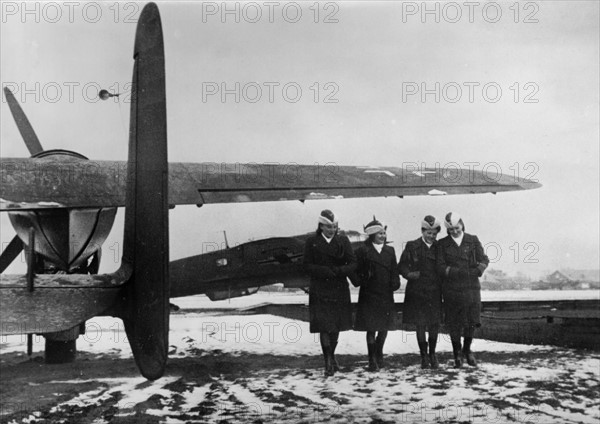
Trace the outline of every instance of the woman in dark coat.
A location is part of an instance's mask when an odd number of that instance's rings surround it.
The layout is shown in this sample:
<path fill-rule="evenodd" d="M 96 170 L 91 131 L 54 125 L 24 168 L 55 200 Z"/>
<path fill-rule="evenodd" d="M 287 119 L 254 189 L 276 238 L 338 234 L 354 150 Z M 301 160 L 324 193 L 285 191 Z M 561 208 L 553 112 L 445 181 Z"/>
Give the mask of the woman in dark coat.
<path fill-rule="evenodd" d="M 464 343 L 462 347 L 462 355 L 470 366 L 476 366 L 476 361 L 471 351 L 475 328 L 481 325 L 480 321 L 481 299 L 479 278 L 490 263 L 477 236 L 464 233 L 464 224 L 460 216 L 455 213 L 447 213 L 444 223 L 447 229 L 448 236 L 439 241 L 438 270 L 440 274 L 444 276 L 443 285 L 443 294 L 445 314 L 445 321 L 450 333 L 456 368 L 462 366 L 462 359 L 458 356 L 461 352 L 461 332 L 464 337 Z"/>
<path fill-rule="evenodd" d="M 346 331 L 352 329 L 352 308 L 347 276 L 353 274 L 356 269 L 356 259 L 349 239 L 345 236 L 337 234 L 338 228 L 337 220 L 331 210 L 323 210 L 319 216 L 317 234 L 309 238 L 305 244 L 304 262 L 305 268 L 310 276 L 309 304 L 310 328 L 310 333 L 320 333 L 320 340 L 325 362 L 325 375 L 330 376 L 340 369 L 334 356 L 340 331 Z"/>
<path fill-rule="evenodd" d="M 365 232 L 369 235 L 369 239 L 357 249 L 357 279 L 353 283 L 360 286 L 359 296 L 356 319 L 354 329 L 358 331 L 366 331 L 369 365 L 369 371 L 375 371 L 384 366 L 383 359 L 383 347 L 389 330 L 396 330 L 396 315 L 393 292 L 401 287 L 397 269 L 397 263 L 394 248 L 385 244 L 386 238 L 386 228 L 374 218 L 365 228 Z"/>
<path fill-rule="evenodd" d="M 416 334 L 421 357 L 421 368 L 436 368 L 440 365 L 435 354 L 439 327 L 442 321 L 442 288 L 437 266 L 437 252 L 438 246 L 436 240 L 437 235 L 441 229 L 441 224 L 435 217 L 428 215 L 422 220 L 421 227 L 422 237 L 416 240 L 408 242 L 401 256 L 399 264 L 399 273 L 408 281 L 406 287 L 402 319 L 403 323 L 416 325 Z M 425 333 L 429 330 L 429 339 L 427 344 Z"/>

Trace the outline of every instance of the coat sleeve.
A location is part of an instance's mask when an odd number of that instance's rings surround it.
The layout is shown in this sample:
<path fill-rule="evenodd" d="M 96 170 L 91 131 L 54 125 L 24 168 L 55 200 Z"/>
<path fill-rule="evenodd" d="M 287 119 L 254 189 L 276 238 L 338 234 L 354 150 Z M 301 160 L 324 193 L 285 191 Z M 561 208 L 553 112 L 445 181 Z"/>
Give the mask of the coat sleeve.
<path fill-rule="evenodd" d="M 356 270 L 349 275 L 350 281 L 356 288 L 362 285 L 364 281 L 366 281 L 368 277 L 368 270 L 367 265 L 365 258 L 365 249 L 361 246 L 356 250 L 355 255 L 357 263 Z"/>
<path fill-rule="evenodd" d="M 404 278 L 408 280 L 408 275 L 411 271 L 412 259 L 412 251 L 410 243 L 407 243 L 401 255 L 400 260 L 398 266 L 398 273 Z"/>
<path fill-rule="evenodd" d="M 442 241 L 438 245 L 436 257 L 436 266 L 438 275 L 443 279 L 452 278 L 463 278 L 468 276 L 468 269 L 461 269 L 460 267 L 451 265 L 446 261 L 446 248 Z"/>
<path fill-rule="evenodd" d="M 436 248 L 436 270 L 438 275 L 442 278 L 446 278 L 447 276 L 446 272 L 447 268 L 447 265 L 445 259 L 445 253 L 441 242 L 438 242 Z"/>
<path fill-rule="evenodd" d="M 401 285 L 399 275 L 397 271 L 398 269 L 398 265 L 396 260 L 396 256 L 394 248 L 390 246 L 391 251 L 390 268 L 389 266 L 390 272 L 390 278 L 391 288 L 393 292 L 399 289 Z"/>
<path fill-rule="evenodd" d="M 479 272 L 479 276 L 481 276 L 489 264 L 489 259 L 486 254 L 481 243 L 478 238 L 474 235 L 475 247 L 475 252 L 476 266 Z"/>
<path fill-rule="evenodd" d="M 312 278 L 321 279 L 334 278 L 335 276 L 331 268 L 327 266 L 323 265 L 319 265 L 315 263 L 314 241 L 310 239 L 305 243 L 305 248 L 303 260 L 304 267 L 306 271 Z"/>
<path fill-rule="evenodd" d="M 346 277 L 350 276 L 356 271 L 357 267 L 357 260 L 348 237 L 341 237 L 341 241 L 343 245 L 344 255 L 344 265 L 338 266 L 335 272 L 336 275 Z"/>

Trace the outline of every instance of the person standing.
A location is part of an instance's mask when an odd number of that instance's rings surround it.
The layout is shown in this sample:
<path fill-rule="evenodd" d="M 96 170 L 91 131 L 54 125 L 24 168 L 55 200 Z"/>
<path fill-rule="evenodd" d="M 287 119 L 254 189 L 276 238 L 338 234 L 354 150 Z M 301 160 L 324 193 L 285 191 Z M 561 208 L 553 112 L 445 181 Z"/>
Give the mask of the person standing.
<path fill-rule="evenodd" d="M 350 330 L 352 326 L 352 307 L 347 277 L 356 271 L 356 259 L 349 239 L 345 236 L 338 234 L 338 221 L 331 210 L 323 210 L 318 219 L 318 227 L 315 234 L 306 241 L 304 256 L 304 266 L 310 277 L 309 301 L 310 333 L 320 333 L 320 341 L 325 362 L 325 375 L 330 376 L 340 369 L 335 358 L 335 352 L 338 342 L 339 332 Z"/>
<path fill-rule="evenodd" d="M 416 333 L 421 359 L 421 368 L 438 368 L 439 364 L 436 354 L 436 349 L 439 327 L 442 321 L 442 287 L 437 265 L 438 244 L 436 240 L 438 234 L 441 229 L 441 224 L 434 216 L 426 215 L 421 223 L 421 237 L 407 243 L 399 262 L 399 273 L 408 281 L 405 292 L 402 320 L 404 324 L 416 324 Z M 426 331 L 429 331 L 429 341 L 426 340 Z"/>
<path fill-rule="evenodd" d="M 450 334 L 456 368 L 461 367 L 463 359 L 466 358 L 468 364 L 475 367 L 477 363 L 471 349 L 475 328 L 481 326 L 480 317 L 481 304 L 480 285 L 479 278 L 488 266 L 489 261 L 477 236 L 464 233 L 465 227 L 463 221 L 457 213 L 447 213 L 444 222 L 449 235 L 439 241 L 438 271 L 443 277 L 443 296 L 445 316 L 445 321 Z M 460 357 L 461 349 L 461 333 L 464 337 L 464 343 L 462 347 L 462 358 Z"/>
<path fill-rule="evenodd" d="M 366 336 L 369 364 L 367 368 L 371 371 L 376 371 L 384 367 L 383 350 L 388 331 L 396 329 L 396 313 L 393 292 L 401 287 L 397 269 L 397 264 L 395 251 L 393 247 L 386 245 L 386 227 L 373 216 L 373 220 L 363 228 L 369 237 L 356 251 L 357 261 L 357 280 L 354 284 L 360 286 L 359 296 L 356 319 L 354 327 L 355 331 L 366 331 Z"/>

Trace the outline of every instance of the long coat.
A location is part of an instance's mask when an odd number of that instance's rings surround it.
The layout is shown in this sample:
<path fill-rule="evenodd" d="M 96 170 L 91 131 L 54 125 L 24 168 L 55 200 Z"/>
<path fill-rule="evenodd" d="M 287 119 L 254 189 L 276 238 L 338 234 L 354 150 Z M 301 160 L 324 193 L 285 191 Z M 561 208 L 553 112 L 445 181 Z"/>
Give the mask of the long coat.
<path fill-rule="evenodd" d="M 489 265 L 489 258 L 485 255 L 482 245 L 476 236 L 465 233 L 460 247 L 456 244 L 450 235 L 439 241 L 438 268 L 439 273 L 445 276 L 443 282 L 443 290 L 444 308 L 446 316 L 446 324 L 453 326 L 481 326 L 480 319 L 481 302 L 479 277 L 482 273 L 478 266 L 484 269 Z"/>
<path fill-rule="evenodd" d="M 387 331 L 396 329 L 396 315 L 393 292 L 401 287 L 397 269 L 396 253 L 393 247 L 384 245 L 380 254 L 369 240 L 357 249 L 356 253 L 358 265 L 356 274 L 358 282 L 353 281 L 355 285 L 360 285 L 360 288 L 356 319 L 354 327 L 355 331 Z"/>
<path fill-rule="evenodd" d="M 356 269 L 356 259 L 349 239 L 345 236 L 336 234 L 329 243 L 325 239 L 320 233 L 306 240 L 304 259 L 305 268 L 310 276 L 309 302 L 310 328 L 310 333 L 346 331 L 352 329 L 352 309 L 349 286 L 346 277 L 354 273 Z"/>
<path fill-rule="evenodd" d="M 402 318 L 403 323 L 422 325 L 439 325 L 442 321 L 442 281 L 438 272 L 437 261 L 438 243 L 434 242 L 429 248 L 421 237 L 406 244 L 399 263 L 399 273 L 408 281 L 406 286 Z M 415 279 L 408 278 L 409 273 L 417 271 L 421 272 L 419 278 Z"/>

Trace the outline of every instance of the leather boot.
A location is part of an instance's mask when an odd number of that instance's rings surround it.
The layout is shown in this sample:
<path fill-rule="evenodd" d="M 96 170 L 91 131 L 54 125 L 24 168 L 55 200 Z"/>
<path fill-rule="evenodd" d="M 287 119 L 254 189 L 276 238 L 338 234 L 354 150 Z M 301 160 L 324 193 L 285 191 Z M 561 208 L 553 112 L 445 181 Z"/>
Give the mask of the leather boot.
<path fill-rule="evenodd" d="M 477 363 L 475 358 L 471 351 L 471 345 L 473 338 L 471 337 L 465 337 L 464 340 L 463 355 L 466 359 L 468 365 L 473 366 L 477 366 Z"/>
<path fill-rule="evenodd" d="M 376 348 L 375 344 L 371 344 L 369 343 L 367 344 L 368 350 L 368 358 L 369 360 L 368 371 L 378 371 L 379 367 L 376 358 Z"/>
<path fill-rule="evenodd" d="M 429 368 L 430 364 L 429 363 L 429 359 L 427 353 L 427 343 L 425 342 L 418 342 L 420 352 L 421 360 L 421 369 L 425 369 Z"/>
<path fill-rule="evenodd" d="M 381 339 L 376 339 L 375 348 L 375 357 L 377 364 L 380 369 L 385 367 L 384 366 L 383 353 L 383 349 L 384 341 L 380 340 Z"/>
<path fill-rule="evenodd" d="M 335 372 L 333 365 L 332 356 L 333 358 L 332 351 L 332 347 L 330 346 L 323 346 L 322 348 L 323 352 L 325 369 L 325 376 L 333 376 Z"/>
<path fill-rule="evenodd" d="M 459 368 L 462 366 L 461 349 L 461 344 L 460 339 L 456 340 L 452 340 L 452 344 L 454 359 L 454 368 Z"/>
<path fill-rule="evenodd" d="M 429 358 L 432 370 L 433 369 L 437 369 L 439 366 L 439 362 L 436 355 L 436 341 L 430 341 L 429 344 Z"/>
<path fill-rule="evenodd" d="M 332 342 L 332 365 L 335 372 L 339 372 L 340 370 L 340 369 L 339 365 L 335 356 L 335 351 L 338 344 L 338 342 L 334 342 L 333 344 Z"/>

